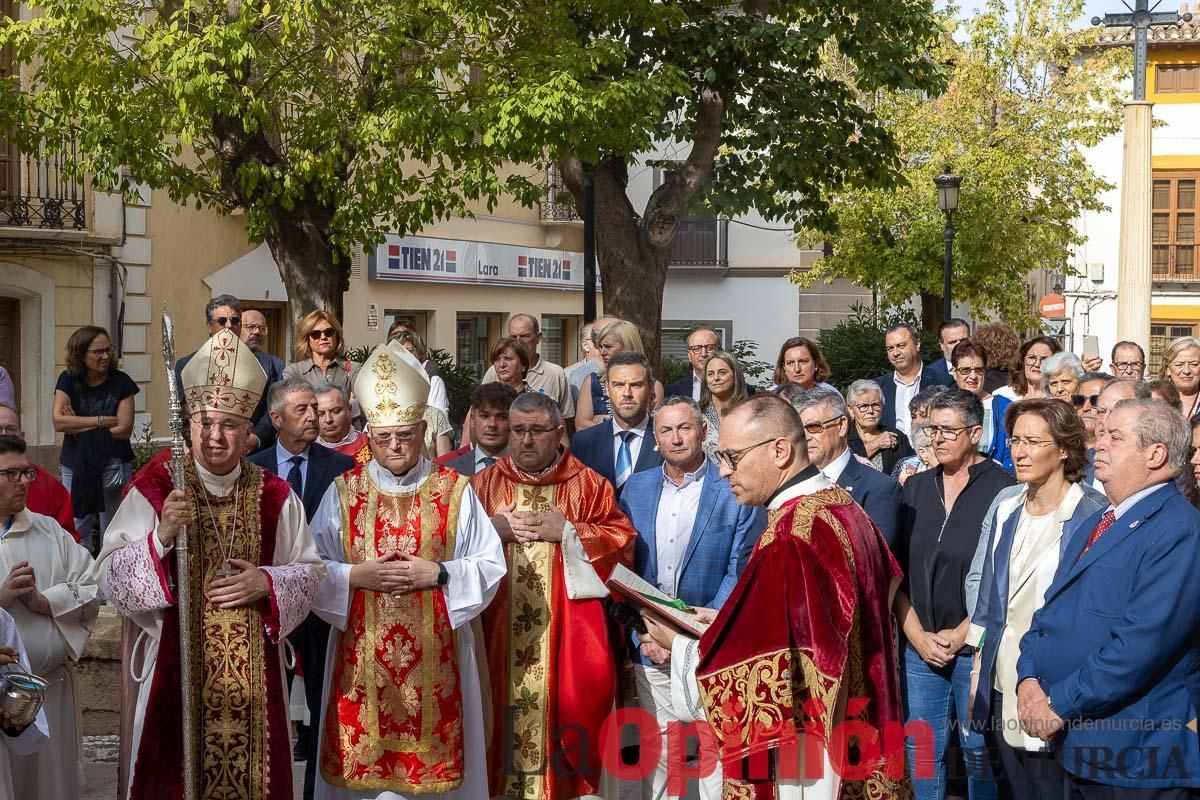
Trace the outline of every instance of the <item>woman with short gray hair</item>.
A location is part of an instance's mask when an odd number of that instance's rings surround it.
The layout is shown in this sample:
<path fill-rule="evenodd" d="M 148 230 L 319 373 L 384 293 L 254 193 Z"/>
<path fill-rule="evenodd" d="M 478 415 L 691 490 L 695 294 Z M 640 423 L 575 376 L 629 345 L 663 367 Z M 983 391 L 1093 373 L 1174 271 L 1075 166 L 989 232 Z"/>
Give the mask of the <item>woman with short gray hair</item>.
<path fill-rule="evenodd" d="M 1041 388 L 1044 395 L 1071 404 L 1071 396 L 1077 393 L 1081 381 L 1085 373 L 1082 363 L 1075 354 L 1064 351 L 1052 355 L 1045 359 L 1041 366 Z"/>
<path fill-rule="evenodd" d="M 851 384 L 846 394 L 846 404 L 853 423 L 849 429 L 847 444 L 853 453 L 869 461 L 874 468 L 890 476 L 898 464 L 914 454 L 908 438 L 894 427 L 885 426 L 880 423 L 883 410 L 882 392 L 876 381 L 859 379 Z"/>

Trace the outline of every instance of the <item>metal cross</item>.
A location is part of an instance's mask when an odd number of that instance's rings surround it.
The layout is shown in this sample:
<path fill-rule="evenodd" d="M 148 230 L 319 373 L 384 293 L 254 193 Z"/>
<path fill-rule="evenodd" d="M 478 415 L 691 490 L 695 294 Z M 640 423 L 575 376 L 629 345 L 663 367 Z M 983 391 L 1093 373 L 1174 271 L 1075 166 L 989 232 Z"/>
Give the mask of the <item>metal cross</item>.
<path fill-rule="evenodd" d="M 1146 100 L 1146 83 L 1148 32 L 1150 28 L 1176 25 L 1183 21 L 1190 21 L 1193 16 L 1189 13 L 1181 15 L 1177 11 L 1165 12 L 1154 11 L 1161 3 L 1157 1 L 1153 7 L 1149 7 L 1149 0 L 1135 0 L 1133 7 L 1122 0 L 1129 13 L 1107 14 L 1103 17 L 1092 17 L 1092 25 L 1109 27 L 1134 28 L 1134 77 L 1133 100 Z"/>

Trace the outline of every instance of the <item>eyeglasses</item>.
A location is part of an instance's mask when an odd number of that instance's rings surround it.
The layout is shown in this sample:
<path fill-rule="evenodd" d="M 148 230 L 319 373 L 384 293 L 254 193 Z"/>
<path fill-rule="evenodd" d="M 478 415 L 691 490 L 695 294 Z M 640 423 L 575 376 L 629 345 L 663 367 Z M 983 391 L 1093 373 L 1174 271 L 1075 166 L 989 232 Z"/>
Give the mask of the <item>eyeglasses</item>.
<path fill-rule="evenodd" d="M 198 427 L 204 436 L 209 436 L 214 429 L 218 430 L 222 437 L 228 437 L 247 427 L 249 423 L 245 421 L 240 421 L 224 420 L 219 422 L 215 421 L 195 419 L 190 422 Z"/>
<path fill-rule="evenodd" d="M 415 430 L 404 430 L 406 431 L 371 432 L 370 437 L 377 444 L 382 447 L 391 447 L 394 443 L 399 446 L 406 446 L 412 444 L 417 438 Z"/>
<path fill-rule="evenodd" d="M 242 320 L 240 316 L 224 317 L 224 316 L 212 318 L 211 322 L 222 328 L 235 328 L 240 329 Z"/>
<path fill-rule="evenodd" d="M 1013 436 L 1006 439 L 1010 450 L 1014 450 L 1019 446 L 1025 446 L 1034 448 L 1038 448 L 1055 445 L 1054 440 L 1038 440 Z"/>
<path fill-rule="evenodd" d="M 977 426 L 969 426 L 953 427 L 929 425 L 925 428 L 931 440 L 941 437 L 948 441 L 952 441 L 957 440 L 961 432 Z"/>
<path fill-rule="evenodd" d="M 32 467 L 27 468 L 12 468 L 0 470 L 0 475 L 6 478 L 11 483 L 17 484 L 24 480 L 31 483 L 37 478 L 37 471 Z"/>
<path fill-rule="evenodd" d="M 249 324 L 244 326 L 245 330 L 251 333 L 268 333 L 268 326 L 264 324 L 261 325 L 257 324 Z"/>
<path fill-rule="evenodd" d="M 308 335 L 309 338 L 315 340 L 327 338 L 333 340 L 336 336 L 336 332 L 334 328 L 312 329 Z"/>
<path fill-rule="evenodd" d="M 1126 372 L 1132 372 L 1142 369 L 1145 365 L 1145 361 L 1119 361 L 1112 364 L 1117 371 Z"/>
<path fill-rule="evenodd" d="M 1089 396 L 1074 394 L 1071 395 L 1071 401 L 1073 406 L 1077 408 L 1083 408 L 1086 403 L 1090 403 L 1093 408 L 1097 407 L 1100 395 L 1097 393 Z"/>
<path fill-rule="evenodd" d="M 966 376 L 976 375 L 981 376 L 985 375 L 986 371 L 985 367 L 954 367 L 954 373 Z"/>
<path fill-rule="evenodd" d="M 510 436 L 519 440 L 529 437 L 537 439 L 552 433 L 557 433 L 559 429 L 558 427 L 547 428 L 539 427 L 523 428 L 525 427 L 514 427 L 510 429 Z"/>
<path fill-rule="evenodd" d="M 1039 366 L 1048 356 L 1027 355 L 1024 359 L 1024 363 L 1029 366 Z"/>
<path fill-rule="evenodd" d="M 701 345 L 690 345 L 686 348 L 688 352 L 695 353 L 711 353 L 720 349 L 719 344 L 705 344 Z"/>
<path fill-rule="evenodd" d="M 845 415 L 838 415 L 823 421 L 811 423 L 803 425 L 805 432 L 812 435 L 817 435 L 834 423 L 843 418 Z"/>
<path fill-rule="evenodd" d="M 108 347 L 109 348 L 95 349 L 89 349 L 86 354 L 101 358 L 111 356 L 114 348 Z"/>
<path fill-rule="evenodd" d="M 852 407 L 861 413 L 868 413 L 872 411 L 882 411 L 884 405 L 880 402 L 868 403 L 856 404 Z"/>
<path fill-rule="evenodd" d="M 773 442 L 777 440 L 776 438 L 771 438 L 743 448 L 734 450 L 719 450 L 715 451 L 714 455 L 719 464 L 726 466 L 731 470 L 736 470 L 740 462 L 748 452 L 754 449 Z"/>

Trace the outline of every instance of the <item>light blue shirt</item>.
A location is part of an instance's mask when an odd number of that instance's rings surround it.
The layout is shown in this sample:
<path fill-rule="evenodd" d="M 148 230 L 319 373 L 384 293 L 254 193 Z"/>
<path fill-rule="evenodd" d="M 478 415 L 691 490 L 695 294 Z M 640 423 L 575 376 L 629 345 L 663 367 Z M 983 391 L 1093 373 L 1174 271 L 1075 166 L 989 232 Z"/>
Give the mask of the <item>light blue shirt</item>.
<path fill-rule="evenodd" d="M 1150 486 L 1131 495 L 1119 504 L 1114 507 L 1110 504 L 1107 510 L 1114 510 L 1115 520 L 1118 520 L 1137 503 L 1154 492 L 1168 485 L 1172 481 L 1168 480 Z"/>
<path fill-rule="evenodd" d="M 291 459 L 298 455 L 301 459 L 300 468 L 303 486 L 307 488 L 309 457 L 309 447 L 298 453 L 289 452 L 278 440 L 275 447 L 277 466 L 277 473 L 279 477 L 286 481 L 292 469 Z"/>

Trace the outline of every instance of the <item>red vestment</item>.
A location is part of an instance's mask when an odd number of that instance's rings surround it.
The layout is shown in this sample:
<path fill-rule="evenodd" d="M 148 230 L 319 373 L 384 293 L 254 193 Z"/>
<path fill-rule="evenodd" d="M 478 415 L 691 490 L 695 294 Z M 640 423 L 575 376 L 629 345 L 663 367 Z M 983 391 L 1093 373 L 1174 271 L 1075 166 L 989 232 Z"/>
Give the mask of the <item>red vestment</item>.
<path fill-rule="evenodd" d="M 804 748 L 820 740 L 841 777 L 838 798 L 907 798 L 912 790 L 904 774 L 903 716 L 896 659 L 896 634 L 889 601 L 902 572 L 882 537 L 861 508 L 841 488 L 831 487 L 789 501 L 770 513 L 768 523 L 734 591 L 700 642 L 697 680 L 709 723 L 717 740 L 726 777 L 726 796 L 767 800 L 776 796 L 775 779 L 789 758 L 794 778 L 798 755 L 803 751 L 807 770 L 822 759 Z M 846 770 L 846 750 L 867 755 L 865 766 L 854 759 Z M 767 763 L 778 756 L 773 775 Z M 860 749 L 856 737 L 870 738 Z"/>
<path fill-rule="evenodd" d="M 31 464 L 38 474 L 28 488 L 26 506 L 29 511 L 51 517 L 78 542 L 80 537 L 75 527 L 71 497 L 65 486 L 46 470 L 35 464 Z"/>
<path fill-rule="evenodd" d="M 617 655 L 610 643 L 603 599 L 569 599 L 565 583 L 562 544 L 550 542 L 510 543 L 504 546 L 509 572 L 483 616 L 493 701 L 494 731 L 488 755 L 491 796 L 525 800 L 558 800 L 596 793 L 600 781 L 601 728 L 615 705 Z M 507 456 L 472 478 L 472 484 L 490 517 L 512 502 L 518 510 L 548 510 L 553 503 L 574 527 L 589 561 L 600 579 L 605 581 L 617 562 L 631 567 L 635 531 L 617 506 L 611 485 L 568 452 L 563 452 L 558 462 L 545 473 L 535 476 L 525 473 Z"/>
<path fill-rule="evenodd" d="M 367 434 L 364 432 L 360 432 L 357 437 L 350 442 L 339 446 L 333 449 L 340 454 L 348 456 L 354 459 L 357 464 L 362 465 L 369 463 L 372 459 L 372 455 L 369 447 Z"/>

